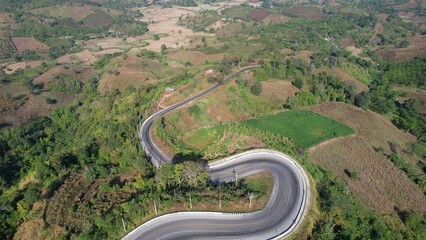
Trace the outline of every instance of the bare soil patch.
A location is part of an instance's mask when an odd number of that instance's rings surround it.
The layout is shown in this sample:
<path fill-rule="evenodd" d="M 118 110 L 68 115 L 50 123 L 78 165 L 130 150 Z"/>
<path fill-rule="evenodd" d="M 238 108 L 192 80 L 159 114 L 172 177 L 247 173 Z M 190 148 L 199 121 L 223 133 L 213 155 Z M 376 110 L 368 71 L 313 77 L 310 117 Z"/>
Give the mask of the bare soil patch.
<path fill-rule="evenodd" d="M 258 9 L 253 11 L 249 14 L 249 18 L 254 21 L 260 21 L 264 19 L 269 13 L 269 11 L 265 9 Z"/>
<path fill-rule="evenodd" d="M 41 65 L 42 61 L 32 61 L 28 62 L 19 62 L 7 65 L 5 69 L 5 73 L 7 74 L 11 74 L 15 72 L 16 70 L 20 69 L 33 68 L 37 67 Z"/>
<path fill-rule="evenodd" d="M 31 120 L 42 116 L 46 116 L 49 110 L 54 109 L 54 106 L 47 104 L 42 100 L 31 95 L 27 95 L 28 99 L 24 104 L 17 109 L 13 109 L 0 113 L 0 123 L 6 124 L 12 126 L 21 126 L 27 123 Z"/>
<path fill-rule="evenodd" d="M 356 130 L 356 134 L 348 137 L 329 142 L 313 149 L 311 153 L 313 161 L 318 163 L 338 176 L 344 179 L 352 190 L 370 207 L 385 212 L 394 212 L 396 207 L 403 210 L 412 210 L 421 213 L 426 212 L 426 198 L 417 186 L 385 156 L 381 153 L 376 152 L 374 148 L 382 148 L 385 153 L 390 153 L 389 142 L 392 142 L 401 147 L 401 149 L 405 147 L 407 143 L 415 140 L 414 136 L 407 134 L 393 126 L 391 122 L 380 115 L 375 113 L 362 110 L 353 106 L 342 103 L 327 103 L 309 107 L 307 108 L 311 110 L 341 122 Z M 359 179 L 351 179 L 345 173 L 345 169 L 358 174 Z"/>
<path fill-rule="evenodd" d="M 339 45 L 343 46 L 344 47 L 354 46 L 355 44 L 354 40 L 349 38 L 340 38 L 339 41 Z"/>
<path fill-rule="evenodd" d="M 44 89 L 48 89 L 50 84 L 54 83 L 56 79 L 55 78 L 60 75 L 66 75 L 70 76 L 75 79 L 77 79 L 84 83 L 91 79 L 91 78 L 95 76 L 96 72 L 91 68 L 84 67 L 75 65 L 60 65 L 52 68 L 42 74 L 34 79 L 33 82 L 35 84 L 42 84 L 44 85 Z"/>
<path fill-rule="evenodd" d="M 39 42 L 33 38 L 31 37 L 12 37 L 11 40 L 15 46 L 17 50 L 21 52 L 24 51 L 48 51 L 49 49 L 50 48 L 46 45 Z"/>
<path fill-rule="evenodd" d="M 160 51 L 162 43 L 163 44 L 170 48 L 179 48 L 183 46 L 187 46 L 191 43 L 191 38 L 205 36 L 214 36 L 212 34 L 201 32 L 194 33 L 192 30 L 179 25 L 178 26 L 179 17 L 184 15 L 191 14 L 200 9 L 198 8 L 183 7 L 163 8 L 159 7 L 155 6 L 156 7 L 150 7 L 140 8 L 144 15 L 143 20 L 151 22 L 152 23 L 148 26 L 150 35 L 161 34 L 167 34 L 167 37 L 161 37 L 160 40 L 147 39 L 146 42 L 150 44 L 144 48 L 154 51 Z"/>
<path fill-rule="evenodd" d="M 204 53 L 198 51 L 184 50 L 177 50 L 179 51 L 174 51 L 167 55 L 171 58 L 178 60 L 184 63 L 189 62 L 193 64 L 202 64 L 206 62 L 207 60 L 210 61 L 219 61 L 223 59 L 224 55 L 225 54 L 214 54 L 208 55 Z"/>
<path fill-rule="evenodd" d="M 409 46 L 406 48 L 397 48 L 381 49 L 377 51 L 377 55 L 381 58 L 398 61 L 409 60 L 410 60 L 416 57 L 421 57 L 426 55 L 426 36 L 424 35 L 415 35 L 417 36 L 409 37 Z"/>
<path fill-rule="evenodd" d="M 322 13 L 321 8 L 316 6 L 294 6 L 296 7 L 292 7 L 285 10 L 286 13 L 297 16 L 297 17 L 308 18 L 319 20 L 323 19 L 326 15 L 327 14 Z"/>
<path fill-rule="evenodd" d="M 303 61 L 308 62 L 312 59 L 309 58 L 312 56 L 313 52 L 309 50 L 303 50 L 301 51 L 297 51 L 295 56 L 294 57 L 294 58 L 299 59 Z"/>
<path fill-rule="evenodd" d="M 113 19 L 107 14 L 103 12 L 99 12 L 91 14 L 86 18 L 84 20 L 84 25 L 88 27 L 107 27 L 112 25 L 113 23 Z"/>
<path fill-rule="evenodd" d="M 291 18 L 283 15 L 275 14 L 270 14 L 264 18 L 263 21 L 263 22 L 267 24 L 272 23 L 286 23 L 291 20 Z"/>
<path fill-rule="evenodd" d="M 144 85 L 151 84 L 155 84 L 157 81 L 154 75 L 148 72 L 142 71 L 142 63 L 141 59 L 135 56 L 131 55 L 125 60 L 124 60 L 119 68 L 110 72 L 105 73 L 99 83 L 98 89 L 101 94 L 105 94 L 107 92 L 111 92 L 116 89 L 121 91 L 125 89 L 130 86 L 137 88 Z"/>
<path fill-rule="evenodd" d="M 113 49 L 127 49 L 131 47 L 126 41 L 125 39 L 121 38 L 103 38 L 101 39 L 95 39 L 89 40 L 84 42 L 84 45 L 90 49 L 96 50 Z"/>
<path fill-rule="evenodd" d="M 56 5 L 58 6 L 40 8 L 32 10 L 31 12 L 35 14 L 39 14 L 44 15 L 49 17 L 62 18 L 71 18 L 77 20 L 81 20 L 85 18 L 90 15 L 93 11 L 92 6 L 88 5 L 81 6 L 80 4 L 74 3 L 71 5 Z"/>
<path fill-rule="evenodd" d="M 80 63 L 84 64 L 89 65 L 93 63 L 97 60 L 97 57 L 90 51 L 86 49 L 78 53 L 72 54 L 67 54 L 56 59 L 57 63 L 63 64 L 72 63 L 77 64 L 75 63 Z"/>
<path fill-rule="evenodd" d="M 298 88 L 294 87 L 290 81 L 276 80 L 268 80 L 262 82 L 262 86 L 263 90 L 262 92 L 262 96 L 264 96 L 275 106 L 281 106 L 285 103 L 288 98 L 295 95 L 299 90 Z"/>

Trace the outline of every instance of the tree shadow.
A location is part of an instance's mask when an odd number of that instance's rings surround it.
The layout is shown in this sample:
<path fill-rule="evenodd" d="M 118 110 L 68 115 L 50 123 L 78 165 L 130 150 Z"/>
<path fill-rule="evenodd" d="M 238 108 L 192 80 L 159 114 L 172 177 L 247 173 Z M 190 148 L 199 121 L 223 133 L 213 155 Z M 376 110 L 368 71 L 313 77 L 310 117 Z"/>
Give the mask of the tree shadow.
<path fill-rule="evenodd" d="M 188 153 L 178 153 L 172 158 L 171 162 L 174 164 L 179 164 L 188 161 L 196 162 L 201 164 L 204 168 L 207 165 L 208 161 L 204 159 L 202 155 L 198 153 L 192 152 Z"/>

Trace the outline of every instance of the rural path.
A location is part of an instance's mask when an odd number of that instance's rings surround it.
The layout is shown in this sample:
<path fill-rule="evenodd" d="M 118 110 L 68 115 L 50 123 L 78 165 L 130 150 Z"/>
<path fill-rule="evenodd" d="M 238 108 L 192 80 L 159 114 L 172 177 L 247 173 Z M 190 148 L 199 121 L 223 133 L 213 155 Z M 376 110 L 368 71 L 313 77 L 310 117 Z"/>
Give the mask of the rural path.
<path fill-rule="evenodd" d="M 222 183 L 234 181 L 239 178 L 262 172 L 270 172 L 274 179 L 274 186 L 269 200 L 265 208 L 257 212 L 245 213 L 201 212 L 180 212 L 163 215 L 145 223 L 126 235 L 123 240 L 138 239 L 156 240 L 165 239 L 281 239 L 293 233 L 300 225 L 309 205 L 310 188 L 307 174 L 299 164 L 289 156 L 277 151 L 265 149 L 258 149 L 249 151 L 210 163 L 206 167 L 212 181 Z M 191 97 L 158 112 L 146 119 L 141 126 L 139 132 L 142 146 L 154 165 L 158 167 L 166 163 L 170 163 L 171 159 L 160 150 L 153 142 L 150 135 L 150 130 L 155 119 L 161 117 L 185 104 L 202 97 L 220 86 L 220 82 L 211 87 Z M 234 77 L 242 72 L 247 71 L 261 66 L 248 66 L 228 76 L 225 81 Z"/>

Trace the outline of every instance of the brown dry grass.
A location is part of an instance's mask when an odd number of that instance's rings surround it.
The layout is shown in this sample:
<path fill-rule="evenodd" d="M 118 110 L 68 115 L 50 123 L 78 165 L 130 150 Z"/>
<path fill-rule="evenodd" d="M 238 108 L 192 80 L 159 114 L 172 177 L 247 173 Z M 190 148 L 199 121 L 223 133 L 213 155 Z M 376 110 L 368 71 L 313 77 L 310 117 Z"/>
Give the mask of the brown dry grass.
<path fill-rule="evenodd" d="M 82 5 L 75 3 L 71 4 L 73 5 L 56 5 L 58 6 L 40 8 L 32 10 L 31 12 L 35 14 L 40 14 L 52 17 L 65 18 L 71 18 L 77 20 L 81 20 L 93 13 L 93 7 L 89 5 L 80 6 Z"/>
<path fill-rule="evenodd" d="M 208 55 L 204 53 L 198 51 L 182 50 L 177 50 L 179 51 L 174 51 L 167 55 L 171 58 L 178 60 L 184 63 L 189 62 L 193 64 L 204 64 L 206 60 L 207 61 L 213 62 L 222 60 L 224 58 L 224 54 L 214 54 Z"/>
<path fill-rule="evenodd" d="M 55 107 L 54 106 L 47 104 L 42 100 L 31 95 L 27 95 L 28 97 L 27 102 L 17 109 L 13 109 L 0 113 L 0 123 L 1 123 L 13 126 L 21 126 L 27 123 L 32 119 L 43 116 L 45 116 L 49 113 L 47 112 Z"/>
<path fill-rule="evenodd" d="M 88 65 L 89 65 L 95 62 L 97 59 L 93 54 L 92 52 L 86 49 L 81 52 L 73 54 L 67 54 L 56 59 L 57 62 L 61 64 L 70 63 L 82 63 Z"/>
<path fill-rule="evenodd" d="M 152 74 L 147 72 L 142 71 L 142 63 L 141 59 L 135 56 L 131 55 L 127 59 L 122 61 L 121 67 L 115 70 L 120 74 L 116 75 L 113 73 L 105 73 L 99 83 L 98 89 L 101 94 L 105 94 L 107 92 L 111 92 L 116 89 L 121 91 L 126 89 L 127 87 L 132 86 L 136 88 L 149 84 L 154 84 L 157 82 Z"/>
<path fill-rule="evenodd" d="M 79 80 L 83 82 L 83 83 L 86 82 L 95 76 L 96 72 L 92 68 L 82 67 L 84 66 L 70 65 L 60 65 L 52 68 L 42 74 L 34 79 L 33 82 L 35 84 L 44 84 L 44 89 L 48 89 L 50 84 L 54 83 L 55 81 L 55 77 L 59 76 L 60 75 L 67 75 Z"/>
<path fill-rule="evenodd" d="M 162 8 L 158 6 L 149 6 L 151 7 L 138 8 L 143 12 L 144 16 L 143 20 L 152 22 L 154 23 L 149 24 L 149 32 L 151 35 L 160 34 L 167 34 L 167 36 L 160 38 L 160 40 L 156 41 L 152 39 L 147 39 L 146 42 L 150 44 L 144 48 L 155 51 L 160 51 L 162 43 L 163 44 L 170 48 L 179 48 L 183 46 L 189 46 L 191 38 L 205 36 L 213 36 L 213 34 L 204 33 L 200 32 L 195 33 L 190 29 L 186 28 L 182 26 L 178 25 L 179 17 L 183 15 L 195 13 L 193 12 L 197 11 L 201 9 L 197 7 L 195 8 L 176 7 L 168 8 Z"/>
<path fill-rule="evenodd" d="M 251 20 L 257 21 L 260 21 L 264 19 L 269 13 L 269 11 L 265 9 L 258 9 L 256 10 L 252 10 L 254 11 L 250 12 L 249 17 Z"/>
<path fill-rule="evenodd" d="M 409 38 L 409 46 L 406 48 L 396 48 L 382 49 L 377 51 L 377 55 L 381 58 L 392 60 L 401 61 L 406 60 L 410 60 L 416 57 L 422 57 L 426 55 L 426 36 L 424 35 L 418 35 L 410 37 Z"/>
<path fill-rule="evenodd" d="M 291 18 L 283 15 L 275 14 L 270 14 L 264 18 L 263 21 L 263 22 L 267 24 L 272 23 L 286 23 L 291 20 Z"/>
<path fill-rule="evenodd" d="M 294 15 L 298 17 L 315 19 L 318 20 L 322 19 L 327 15 L 323 13 L 322 14 L 321 8 L 316 6 L 296 6 L 287 9 L 284 11 L 292 15 Z"/>
<path fill-rule="evenodd" d="M 294 96 L 299 90 L 298 88 L 294 87 L 290 81 L 276 80 L 268 80 L 262 82 L 262 86 L 263 90 L 261 95 L 265 97 L 270 101 L 271 105 L 278 107 L 283 105 L 289 97 Z"/>
<path fill-rule="evenodd" d="M 303 61 L 308 62 L 312 59 L 309 58 L 312 56 L 313 52 L 309 50 L 303 50 L 301 51 L 297 51 L 295 56 L 294 57 L 294 58 L 299 59 Z"/>
<path fill-rule="evenodd" d="M 42 61 L 31 61 L 29 62 L 19 62 L 7 65 L 5 69 L 5 73 L 7 74 L 11 74 L 15 72 L 15 71 L 19 69 L 34 68 L 41 65 Z"/>
<path fill-rule="evenodd" d="M 356 134 L 348 137 L 324 144 L 315 148 L 311 151 L 312 159 L 325 168 L 332 171 L 335 175 L 344 179 L 352 190 L 370 207 L 385 212 L 394 212 L 396 207 L 403 210 L 412 210 L 421 213 L 426 212 L 426 198 L 417 186 L 401 171 L 394 166 L 392 162 L 381 153 L 376 152 L 373 148 L 383 148 L 385 153 L 390 153 L 389 142 L 397 144 L 401 149 L 405 147 L 407 143 L 416 140 L 413 136 L 407 134 L 393 126 L 390 121 L 378 114 L 362 110 L 353 106 L 342 103 L 327 103 L 306 108 L 343 123 L 356 130 Z M 345 169 L 356 172 L 360 178 L 356 180 L 349 178 L 344 172 Z"/>
<path fill-rule="evenodd" d="M 21 52 L 24 51 L 48 51 L 49 49 L 50 48 L 46 45 L 39 42 L 33 38 L 31 37 L 12 37 L 11 40 L 15 46 L 17 50 Z"/>

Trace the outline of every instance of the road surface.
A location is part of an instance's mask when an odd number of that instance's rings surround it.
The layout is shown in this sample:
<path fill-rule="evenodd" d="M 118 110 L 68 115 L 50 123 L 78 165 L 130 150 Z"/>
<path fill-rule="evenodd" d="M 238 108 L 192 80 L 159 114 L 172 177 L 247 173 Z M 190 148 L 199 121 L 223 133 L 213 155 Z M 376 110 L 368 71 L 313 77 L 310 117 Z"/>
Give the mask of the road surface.
<path fill-rule="evenodd" d="M 309 183 L 307 175 L 301 166 L 289 156 L 273 150 L 260 149 L 249 151 L 210 163 L 206 167 L 211 176 L 211 180 L 219 182 L 229 182 L 235 180 L 235 172 L 239 178 L 262 172 L 268 172 L 272 174 L 274 181 L 273 189 L 269 201 L 263 210 L 251 213 L 194 212 L 182 212 L 163 215 L 145 223 L 129 233 L 123 239 L 129 240 L 134 239 L 160 240 L 171 239 L 281 239 L 291 234 L 301 223 L 309 204 Z M 145 120 L 140 129 L 141 144 L 155 166 L 158 167 L 172 160 L 151 141 L 150 130 L 155 119 L 161 117 L 185 104 L 203 96 L 217 88 L 222 84 L 218 83 L 196 95 L 173 105 L 154 114 Z M 251 66 L 242 69 L 226 78 L 227 80 L 243 72 L 260 66 Z"/>

